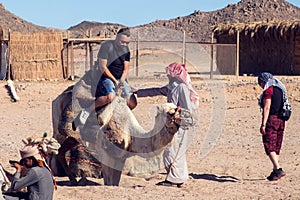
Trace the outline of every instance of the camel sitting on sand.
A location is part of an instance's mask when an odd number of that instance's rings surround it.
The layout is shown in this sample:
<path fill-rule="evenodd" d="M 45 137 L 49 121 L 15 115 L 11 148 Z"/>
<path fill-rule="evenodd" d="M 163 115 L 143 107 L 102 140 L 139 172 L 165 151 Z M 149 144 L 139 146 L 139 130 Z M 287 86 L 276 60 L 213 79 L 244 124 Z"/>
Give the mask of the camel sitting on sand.
<path fill-rule="evenodd" d="M 79 88 L 75 86 L 71 86 L 56 98 L 52 103 L 53 119 L 53 136 L 61 145 L 58 156 L 58 160 L 69 178 L 72 185 L 78 184 L 75 176 L 104 178 L 104 184 L 109 185 L 118 186 L 120 181 L 121 175 L 126 159 L 132 156 L 137 155 L 148 158 L 157 155 L 162 152 L 165 146 L 169 144 L 180 127 L 186 126 L 187 127 L 191 125 L 192 118 L 188 111 L 184 109 L 179 109 L 173 104 L 167 103 L 157 107 L 157 113 L 155 117 L 155 123 L 152 130 L 145 130 L 142 128 L 122 97 L 118 96 L 109 104 L 97 112 L 91 114 L 85 125 L 74 130 L 72 128 L 72 123 L 75 118 L 76 109 L 74 96 L 78 96 L 77 91 L 83 92 L 82 85 L 86 85 L 81 83 Z M 78 148 L 82 148 L 77 155 L 75 165 L 68 165 L 65 156 L 66 152 L 73 148 Z M 80 163 L 82 157 L 86 160 Z"/>

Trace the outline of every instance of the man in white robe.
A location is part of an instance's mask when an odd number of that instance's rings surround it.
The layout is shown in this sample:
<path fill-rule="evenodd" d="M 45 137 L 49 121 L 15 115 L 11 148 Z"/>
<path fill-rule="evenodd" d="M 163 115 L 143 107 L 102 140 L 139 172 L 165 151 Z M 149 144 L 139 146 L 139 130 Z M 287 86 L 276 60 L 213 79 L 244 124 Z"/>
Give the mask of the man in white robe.
<path fill-rule="evenodd" d="M 190 78 L 184 64 L 180 64 L 175 62 L 171 64 L 165 69 L 169 79 L 169 83 L 165 86 L 160 88 L 154 88 L 140 89 L 133 92 L 137 94 L 137 97 L 142 97 L 162 95 L 167 96 L 167 102 L 172 103 L 182 108 L 189 110 L 193 116 L 193 111 L 197 110 L 199 103 L 199 98 L 197 94 L 193 88 L 192 89 Z M 164 164 L 167 174 L 165 181 L 157 183 L 157 185 L 170 186 L 184 187 L 188 179 L 188 169 L 186 157 L 186 151 L 188 147 L 189 135 L 189 130 L 185 130 L 180 127 L 178 131 L 178 135 L 173 143 L 164 150 L 163 157 Z"/>

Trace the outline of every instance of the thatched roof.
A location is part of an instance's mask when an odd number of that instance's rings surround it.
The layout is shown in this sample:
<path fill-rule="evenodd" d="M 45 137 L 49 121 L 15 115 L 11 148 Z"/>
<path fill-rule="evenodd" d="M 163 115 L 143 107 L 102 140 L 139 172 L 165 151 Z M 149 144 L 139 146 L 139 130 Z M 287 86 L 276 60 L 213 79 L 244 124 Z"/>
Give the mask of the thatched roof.
<path fill-rule="evenodd" d="M 256 35 L 263 35 L 264 37 L 281 38 L 288 38 L 296 36 L 300 36 L 300 21 L 272 21 L 270 22 L 260 22 L 246 23 L 224 24 L 219 24 L 215 26 L 212 27 L 212 31 L 214 32 L 215 36 L 222 35 L 226 35 L 231 36 L 235 35 L 238 30 L 241 34 L 247 35 L 250 35 L 250 37 L 254 37 Z"/>

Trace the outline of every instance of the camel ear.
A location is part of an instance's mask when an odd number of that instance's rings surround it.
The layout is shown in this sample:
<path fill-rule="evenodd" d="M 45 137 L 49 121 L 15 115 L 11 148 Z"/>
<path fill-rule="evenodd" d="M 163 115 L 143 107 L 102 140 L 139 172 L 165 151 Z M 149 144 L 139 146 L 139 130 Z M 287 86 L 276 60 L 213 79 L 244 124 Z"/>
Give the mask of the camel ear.
<path fill-rule="evenodd" d="M 173 109 L 176 109 L 178 107 L 173 103 L 165 103 L 166 106 Z"/>
<path fill-rule="evenodd" d="M 22 141 L 26 146 L 29 142 L 28 138 L 24 138 L 26 139 L 22 139 Z"/>
<path fill-rule="evenodd" d="M 163 108 L 166 113 L 173 114 L 176 112 L 177 106 L 175 104 L 171 103 L 165 103 L 164 105 L 163 103 Z"/>
<path fill-rule="evenodd" d="M 162 109 L 162 107 L 158 105 L 157 107 L 156 105 L 157 113 L 156 111 L 156 115 L 157 117 L 158 113 L 161 113 Z"/>

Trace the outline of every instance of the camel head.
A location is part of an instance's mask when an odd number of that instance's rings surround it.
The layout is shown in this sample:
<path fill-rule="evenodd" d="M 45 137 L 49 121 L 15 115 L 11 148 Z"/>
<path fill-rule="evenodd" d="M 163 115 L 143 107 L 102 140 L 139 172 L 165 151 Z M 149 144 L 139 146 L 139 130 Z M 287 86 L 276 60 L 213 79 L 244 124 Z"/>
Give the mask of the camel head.
<path fill-rule="evenodd" d="M 169 133 L 173 133 L 174 134 L 178 131 L 179 127 L 185 130 L 189 128 L 191 126 L 193 126 L 193 119 L 190 111 L 186 109 L 179 107 L 172 103 L 166 103 L 158 107 L 158 111 L 156 117 L 156 122 L 164 122 L 165 125 L 169 131 Z"/>
<path fill-rule="evenodd" d="M 22 139 L 22 142 L 26 145 L 34 145 L 38 146 L 39 149 L 43 155 L 47 155 L 52 154 L 57 155 L 58 153 L 58 149 L 60 148 L 60 144 L 52 137 L 47 136 L 47 134 L 42 135 L 44 136 L 33 135 L 26 138 Z"/>

